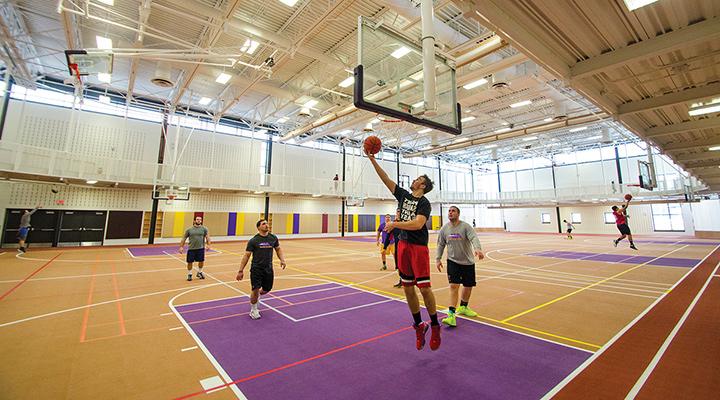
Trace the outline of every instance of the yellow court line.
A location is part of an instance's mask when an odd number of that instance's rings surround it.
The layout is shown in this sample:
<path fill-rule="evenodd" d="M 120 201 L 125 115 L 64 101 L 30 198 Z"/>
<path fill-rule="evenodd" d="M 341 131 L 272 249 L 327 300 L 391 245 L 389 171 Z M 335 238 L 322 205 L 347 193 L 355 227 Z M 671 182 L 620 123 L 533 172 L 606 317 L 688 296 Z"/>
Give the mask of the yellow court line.
<path fill-rule="evenodd" d="M 554 299 L 519 313 L 504 319 L 500 322 L 506 323 L 509 321 L 544 307 L 565 299 L 576 294 L 601 284 L 630 272 L 647 264 L 655 260 L 663 257 L 681 249 L 687 247 L 687 245 L 654 258 L 644 263 L 640 264 L 609 277 L 584 287 L 567 294 Z"/>

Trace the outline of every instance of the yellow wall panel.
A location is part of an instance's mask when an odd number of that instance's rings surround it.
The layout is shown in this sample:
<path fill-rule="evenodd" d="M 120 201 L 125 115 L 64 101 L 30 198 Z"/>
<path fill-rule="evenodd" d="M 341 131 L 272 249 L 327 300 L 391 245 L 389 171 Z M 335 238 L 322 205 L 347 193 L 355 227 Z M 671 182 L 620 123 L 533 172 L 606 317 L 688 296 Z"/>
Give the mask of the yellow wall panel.
<path fill-rule="evenodd" d="M 186 214 L 190 214 L 192 213 L 180 212 L 175 212 L 173 216 L 173 228 L 171 237 L 182 237 L 186 228 L 185 227 L 185 218 Z"/>

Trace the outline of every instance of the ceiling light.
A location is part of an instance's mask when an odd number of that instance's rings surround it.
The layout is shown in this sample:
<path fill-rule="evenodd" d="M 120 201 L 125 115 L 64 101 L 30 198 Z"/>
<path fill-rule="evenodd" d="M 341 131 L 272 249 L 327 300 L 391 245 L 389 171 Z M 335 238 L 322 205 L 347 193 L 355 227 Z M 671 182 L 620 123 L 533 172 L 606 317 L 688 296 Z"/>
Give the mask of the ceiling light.
<path fill-rule="evenodd" d="M 317 198 L 321 197 L 323 195 L 319 194 L 313 194 L 312 197 Z"/>
<path fill-rule="evenodd" d="M 100 49 L 105 49 L 110 50 L 113 48 L 112 39 L 97 35 L 96 37 L 97 47 Z"/>
<path fill-rule="evenodd" d="M 526 137 L 521 140 L 525 141 L 533 141 L 538 139 L 538 137 L 536 136 L 529 136 L 531 137 Z"/>
<path fill-rule="evenodd" d="M 507 132 L 511 130 L 511 128 L 507 127 L 503 127 L 505 128 L 501 128 L 494 131 L 494 133 L 502 133 Z"/>
<path fill-rule="evenodd" d="M 349 129 L 344 129 L 346 130 L 343 130 L 339 132 L 338 131 L 338 135 L 347 135 L 353 133 L 353 130 Z"/>
<path fill-rule="evenodd" d="M 506 126 L 510 125 L 509 124 L 508 122 L 501 122 L 501 125 Z"/>
<path fill-rule="evenodd" d="M 583 139 L 583 141 L 589 141 L 593 140 L 602 139 L 603 137 L 603 135 L 598 135 L 589 137 Z"/>
<path fill-rule="evenodd" d="M 276 121 L 278 122 L 276 123 L 284 123 L 288 121 L 288 118 L 284 117 L 282 117 Z"/>
<path fill-rule="evenodd" d="M 553 118 L 551 117 L 547 117 L 549 118 L 546 118 L 542 121 L 546 122 L 550 122 L 553 121 Z"/>
<path fill-rule="evenodd" d="M 716 146 L 708 148 L 709 151 L 720 151 L 720 146 Z"/>
<path fill-rule="evenodd" d="M 296 4 L 298 0 L 280 0 L 280 2 L 288 6 L 292 7 Z"/>
<path fill-rule="evenodd" d="M 354 81 L 354 77 L 352 76 L 350 76 L 348 77 L 339 83 L 339 86 L 345 88 L 349 87 L 349 86 L 353 85 Z"/>
<path fill-rule="evenodd" d="M 492 144 L 484 146 L 485 150 L 486 149 L 496 148 L 497 146 L 497 144 Z"/>
<path fill-rule="evenodd" d="M 424 106 L 424 100 L 422 100 L 416 103 L 411 106 L 413 108 L 419 108 Z"/>
<path fill-rule="evenodd" d="M 659 0 L 624 0 L 624 2 L 630 12 L 640 8 L 650 4 L 654 3 Z"/>
<path fill-rule="evenodd" d="M 373 124 L 379 123 L 381 121 L 377 118 L 375 118 L 371 120 L 370 123 Z"/>
<path fill-rule="evenodd" d="M 262 191 L 256 191 L 253 193 L 258 194 L 262 194 L 266 192 Z"/>
<path fill-rule="evenodd" d="M 574 128 L 569 130 L 569 132 L 577 132 L 585 130 L 588 128 L 587 126 L 583 126 L 583 127 Z"/>
<path fill-rule="evenodd" d="M 231 78 L 232 76 L 223 72 L 218 75 L 215 81 L 218 83 L 222 84 L 226 84 Z"/>
<path fill-rule="evenodd" d="M 404 46 L 402 46 L 390 54 L 395 58 L 398 59 L 406 55 L 412 51 L 408 48 Z"/>
<path fill-rule="evenodd" d="M 424 129 L 418 131 L 419 134 L 423 134 L 431 132 L 432 130 L 431 128 L 428 128 Z"/>
<path fill-rule="evenodd" d="M 467 117 L 463 118 L 462 117 L 461 122 L 468 122 L 476 119 L 476 117 L 474 116 L 469 116 Z"/>
<path fill-rule="evenodd" d="M 101 3 L 102 3 L 112 6 L 114 5 L 114 0 L 97 0 Z"/>
<path fill-rule="evenodd" d="M 425 71 L 421 70 L 408 77 L 413 80 L 418 81 L 423 79 L 424 72 Z"/>
<path fill-rule="evenodd" d="M 98 101 L 105 104 L 111 104 L 111 99 L 109 96 L 103 95 L 99 95 L 99 97 Z"/>
<path fill-rule="evenodd" d="M 106 83 L 110 83 L 112 79 L 112 78 L 111 74 L 107 73 L 98 73 L 97 77 L 98 81 Z"/>
<path fill-rule="evenodd" d="M 530 100 L 524 100 L 526 101 L 521 101 L 510 105 L 511 108 L 516 108 L 528 105 L 529 105 L 533 102 Z"/>
<path fill-rule="evenodd" d="M 207 105 L 211 103 L 212 99 L 208 97 L 201 97 L 200 101 L 199 99 L 199 104 L 202 105 Z"/>
<path fill-rule="evenodd" d="M 86 183 L 89 184 L 93 184 L 97 183 L 97 180 L 87 180 Z"/>
<path fill-rule="evenodd" d="M 318 100 L 312 99 L 308 101 L 303 105 L 306 108 L 311 108 L 318 104 Z"/>
<path fill-rule="evenodd" d="M 706 114 L 720 112 L 720 98 L 715 98 L 708 102 L 693 103 L 690 107 L 688 114 L 691 116 L 703 115 Z"/>
<path fill-rule="evenodd" d="M 484 84 L 488 82 L 488 80 L 484 78 L 481 78 L 481 79 L 468 83 L 464 85 L 463 86 L 464 89 L 469 90 L 475 88 Z"/>
<path fill-rule="evenodd" d="M 180 190 L 186 190 L 189 188 L 186 186 L 181 186 L 177 188 Z"/>
<path fill-rule="evenodd" d="M 248 38 L 240 49 L 240 51 L 244 52 L 248 54 L 253 54 L 256 50 L 259 45 L 260 44 L 256 41 L 249 39 Z"/>
<path fill-rule="evenodd" d="M 266 129 L 261 129 L 255 132 L 258 134 L 265 134 L 269 131 Z"/>

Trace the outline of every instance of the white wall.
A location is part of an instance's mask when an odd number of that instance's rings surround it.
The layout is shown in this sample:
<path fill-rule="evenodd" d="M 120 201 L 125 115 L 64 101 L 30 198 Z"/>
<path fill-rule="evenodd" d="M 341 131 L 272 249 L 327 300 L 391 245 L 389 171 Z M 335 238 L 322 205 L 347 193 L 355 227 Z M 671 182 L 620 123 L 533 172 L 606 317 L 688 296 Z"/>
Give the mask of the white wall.
<path fill-rule="evenodd" d="M 507 225 L 507 231 L 512 232 L 557 232 L 557 220 L 555 208 L 514 208 L 504 210 L 504 220 Z M 541 221 L 541 213 L 549 213 L 551 218 L 551 224 L 543 224 Z"/>
<path fill-rule="evenodd" d="M 698 203 L 690 203 L 691 212 L 694 222 L 694 228 L 698 231 L 709 231 L 720 232 L 720 199 L 716 199 L 712 200 L 703 200 Z"/>

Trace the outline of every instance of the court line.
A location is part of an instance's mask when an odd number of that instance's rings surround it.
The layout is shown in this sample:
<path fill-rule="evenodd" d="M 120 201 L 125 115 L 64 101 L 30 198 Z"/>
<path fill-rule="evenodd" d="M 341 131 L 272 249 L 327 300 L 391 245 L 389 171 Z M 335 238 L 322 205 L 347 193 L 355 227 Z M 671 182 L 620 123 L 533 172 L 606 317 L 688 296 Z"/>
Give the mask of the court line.
<path fill-rule="evenodd" d="M 227 299 L 236 298 L 239 296 L 226 296 L 228 297 L 215 298 L 211 300 L 202 300 L 194 302 L 190 302 L 177 305 L 177 307 L 181 307 L 189 305 L 199 304 L 204 303 L 224 300 Z M 283 292 L 282 291 L 298 289 L 317 286 L 324 285 L 328 284 L 326 283 L 323 283 L 319 284 L 312 284 L 310 285 L 287 289 L 281 289 L 277 291 Z M 231 271 L 226 271 L 229 272 Z M 277 278 L 280 279 L 282 278 Z M 307 292 L 302 292 L 305 293 Z"/>
<path fill-rule="evenodd" d="M 0 301 L 1 301 L 19 287 L 23 284 L 33 276 L 48 266 L 58 257 L 63 253 L 61 252 L 49 260 L 43 265 L 26 277 L 20 282 L 4 293 L 0 297 Z M 16 257 L 20 256 L 18 254 Z"/>
<path fill-rule="evenodd" d="M 122 310 L 122 302 L 116 302 L 116 306 L 120 323 L 120 328 L 121 336 L 126 335 L 126 331 L 124 318 Z M 112 278 L 114 293 L 116 300 L 120 298 L 118 285 L 115 273 L 116 271 L 115 265 L 113 262 L 112 266 Z"/>
<path fill-rule="evenodd" d="M 301 318 L 297 320 L 299 322 L 312 319 L 335 314 L 367 307 L 385 303 L 392 301 L 395 301 L 395 299 L 388 299 L 380 301 L 371 303 L 369 303 L 353 307 L 346 308 L 325 313 L 306 317 L 305 318 Z"/>
<path fill-rule="evenodd" d="M 192 350 L 198 349 L 198 346 L 194 346 L 190 347 L 181 349 L 181 352 L 184 352 Z"/>
<path fill-rule="evenodd" d="M 79 340 L 81 344 L 85 341 L 88 324 L 90 308 L 86 308 L 84 313 L 82 322 L 81 327 L 81 331 Z M 90 282 L 88 293 L 87 301 L 87 305 L 92 304 L 92 297 L 94 289 L 95 281 L 95 276 L 93 275 Z M 95 266 L 93 264 L 92 270 L 94 274 L 95 271 Z"/>
<path fill-rule="evenodd" d="M 167 329 L 170 331 L 180 330 L 184 328 L 181 326 L 177 327 L 175 327 Z"/>
<path fill-rule="evenodd" d="M 636 382 L 636 383 L 626 396 L 626 399 L 634 399 L 642 388 L 650 376 L 681 328 L 710 283 L 713 276 L 717 271 L 720 266 L 719 262 L 704 284 L 673 329 L 668 335 L 649 364 Z"/>
<path fill-rule="evenodd" d="M 607 350 L 629 330 L 647 314 L 675 288 L 681 283 L 709 257 L 720 247 L 717 246 L 709 253 L 694 267 L 689 271 L 671 287 L 669 291 L 658 298 L 607 342 L 600 349 L 568 375 L 559 383 L 542 397 L 541 400 L 549 400 L 569 383 Z"/>
<path fill-rule="evenodd" d="M 319 354 L 275 368 L 250 376 L 238 379 L 228 383 L 189 394 L 177 398 L 174 400 L 183 400 L 203 394 L 232 385 L 248 381 L 267 375 L 300 365 L 346 350 L 390 336 L 410 329 L 413 327 L 409 326 L 356 342 Z"/>
<path fill-rule="evenodd" d="M 576 294 L 613 279 L 614 278 L 625 274 L 643 266 L 655 260 L 687 247 L 688 245 L 678 248 L 646 262 L 635 266 L 619 273 L 587 286 L 539 305 L 532 308 L 516 314 L 502 320 L 504 323 L 534 311 L 570 297 Z"/>

